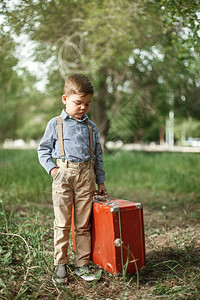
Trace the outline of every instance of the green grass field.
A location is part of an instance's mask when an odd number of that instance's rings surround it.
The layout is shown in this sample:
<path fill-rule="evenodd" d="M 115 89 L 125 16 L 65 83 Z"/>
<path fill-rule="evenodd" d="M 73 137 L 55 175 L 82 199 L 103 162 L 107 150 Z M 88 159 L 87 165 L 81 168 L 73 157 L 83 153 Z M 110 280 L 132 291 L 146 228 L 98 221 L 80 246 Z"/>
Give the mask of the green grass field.
<path fill-rule="evenodd" d="M 38 163 L 36 150 L 0 150 L 0 234 L 0 299 L 125 299 L 197 299 L 200 291 L 200 249 L 199 244 L 200 236 L 199 231 L 200 209 L 200 187 L 199 183 L 200 171 L 200 154 L 119 152 L 104 155 L 104 166 L 106 173 L 106 185 L 110 195 L 142 203 L 144 208 L 145 235 L 146 241 L 147 267 L 139 272 L 139 288 L 137 284 L 137 275 L 123 277 L 113 276 L 103 272 L 101 281 L 91 283 L 87 283 L 78 279 L 70 272 L 68 286 L 55 286 L 51 279 L 53 268 L 53 211 L 51 203 L 51 179 Z M 74 254 L 70 243 L 70 256 L 73 264 Z"/>

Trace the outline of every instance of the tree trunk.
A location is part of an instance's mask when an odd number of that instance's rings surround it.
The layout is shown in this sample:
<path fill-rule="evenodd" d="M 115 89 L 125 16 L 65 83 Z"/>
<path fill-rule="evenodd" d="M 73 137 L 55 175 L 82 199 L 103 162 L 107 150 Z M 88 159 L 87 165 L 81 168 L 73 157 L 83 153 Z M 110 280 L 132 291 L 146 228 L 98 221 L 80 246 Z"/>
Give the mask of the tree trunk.
<path fill-rule="evenodd" d="M 109 127 L 109 121 L 107 116 L 106 107 L 106 101 L 108 101 L 108 94 L 106 82 L 107 75 L 106 74 L 106 70 L 102 70 L 101 69 L 98 89 L 95 94 L 96 96 L 93 103 L 92 102 L 91 113 L 91 118 L 96 124 L 98 128 L 101 144 L 104 152 L 106 150 L 106 146 L 105 146 L 107 138 Z"/>
<path fill-rule="evenodd" d="M 159 128 L 159 133 L 160 145 L 163 145 L 165 143 L 164 136 L 164 128 L 162 127 Z"/>

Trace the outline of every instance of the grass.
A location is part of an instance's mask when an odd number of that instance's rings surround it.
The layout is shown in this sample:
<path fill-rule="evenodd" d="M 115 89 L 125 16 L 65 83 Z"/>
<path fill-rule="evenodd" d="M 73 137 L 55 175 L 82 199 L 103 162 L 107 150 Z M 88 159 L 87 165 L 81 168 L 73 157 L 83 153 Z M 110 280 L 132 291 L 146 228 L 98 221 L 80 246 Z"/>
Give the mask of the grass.
<path fill-rule="evenodd" d="M 177 193 L 186 193 L 195 192 L 199 193 L 199 180 L 198 176 L 200 173 L 200 165 L 198 164 L 199 158 L 197 154 L 173 153 L 139 153 L 133 152 L 129 153 L 125 152 L 119 152 L 114 155 L 109 155 L 105 157 L 105 161 L 107 173 L 109 180 L 109 184 L 113 185 L 116 181 L 121 189 L 123 187 L 140 191 L 151 189 L 151 190 L 160 192 L 161 191 Z M 124 192 L 123 188 L 121 192 Z"/>
<path fill-rule="evenodd" d="M 111 195 L 142 203 L 144 207 L 144 213 L 146 244 L 147 266 L 139 272 L 139 289 L 137 292 L 137 274 L 125 277 L 113 276 L 104 271 L 100 282 L 87 283 L 76 278 L 73 273 L 74 254 L 70 243 L 70 257 L 72 262 L 68 285 L 55 286 L 51 280 L 53 269 L 53 211 L 51 203 L 51 179 L 38 163 L 36 152 L 32 150 L 0 150 L 0 252 L 0 299 L 124 299 L 197 299 L 200 291 L 200 244 L 199 224 L 200 188 L 199 184 L 200 166 L 200 159 L 199 154 L 118 152 L 104 155 L 104 166 L 106 171 L 107 189 Z"/>

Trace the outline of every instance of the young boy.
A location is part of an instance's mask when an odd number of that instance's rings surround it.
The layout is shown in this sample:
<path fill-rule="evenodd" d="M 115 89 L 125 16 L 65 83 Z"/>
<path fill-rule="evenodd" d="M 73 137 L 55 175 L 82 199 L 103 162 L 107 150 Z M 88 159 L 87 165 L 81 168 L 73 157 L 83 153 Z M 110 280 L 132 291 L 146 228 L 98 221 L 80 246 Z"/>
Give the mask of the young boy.
<path fill-rule="evenodd" d="M 62 101 L 66 107 L 61 114 L 61 119 L 54 117 L 48 122 L 45 133 L 41 140 L 38 150 L 38 155 L 40 163 L 53 178 L 52 189 L 52 194 L 55 218 L 54 223 L 54 249 L 55 253 L 54 257 L 55 273 L 53 280 L 59 282 L 64 282 L 67 277 L 67 269 L 66 267 L 69 262 L 68 254 L 69 234 L 71 226 L 72 208 L 73 204 L 74 206 L 75 241 L 76 245 L 76 263 L 75 274 L 88 281 L 94 280 L 95 276 L 89 272 L 89 268 L 91 249 L 90 222 L 89 223 L 92 206 L 92 200 L 95 190 L 95 180 L 98 185 L 98 189 L 99 193 L 105 193 L 106 189 L 104 184 L 105 178 L 105 173 L 102 166 L 102 149 L 99 140 L 97 128 L 93 122 L 89 120 L 86 114 L 91 103 L 94 92 L 94 88 L 90 80 L 85 76 L 81 74 L 75 74 L 70 76 L 66 79 Z M 59 134 L 62 135 L 59 142 Z M 56 159 L 55 163 L 53 159 Z"/>

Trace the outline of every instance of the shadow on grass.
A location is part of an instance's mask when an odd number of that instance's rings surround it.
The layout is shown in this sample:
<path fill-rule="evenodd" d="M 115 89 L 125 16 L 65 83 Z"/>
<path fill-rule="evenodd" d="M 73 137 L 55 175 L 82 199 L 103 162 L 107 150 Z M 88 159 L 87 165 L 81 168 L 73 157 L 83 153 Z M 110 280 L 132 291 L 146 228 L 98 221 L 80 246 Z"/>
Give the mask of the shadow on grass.
<path fill-rule="evenodd" d="M 153 251 L 148 254 L 147 259 L 147 263 L 146 267 L 140 271 L 140 284 L 152 283 L 155 284 L 158 280 L 163 281 L 169 278 L 176 278 L 176 280 L 188 280 L 187 274 L 190 274 L 190 278 L 200 276 L 200 270 L 198 266 L 200 265 L 200 248 L 191 247 L 187 247 L 182 250 L 177 250 L 170 248 L 165 249 L 160 251 Z"/>

